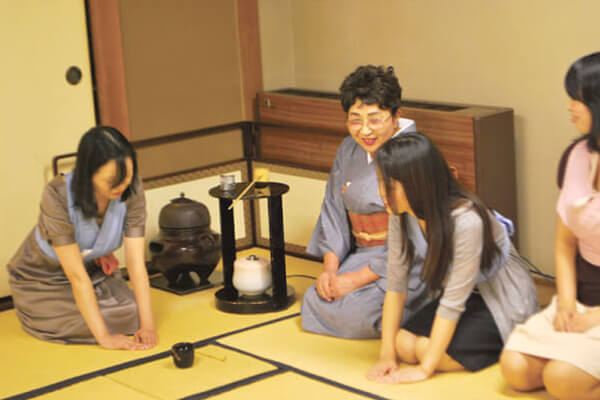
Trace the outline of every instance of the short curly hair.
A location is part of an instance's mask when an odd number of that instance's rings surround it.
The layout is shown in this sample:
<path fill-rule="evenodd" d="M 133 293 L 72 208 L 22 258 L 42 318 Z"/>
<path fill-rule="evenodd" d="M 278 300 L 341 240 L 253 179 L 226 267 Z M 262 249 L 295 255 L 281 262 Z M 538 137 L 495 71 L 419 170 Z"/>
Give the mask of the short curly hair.
<path fill-rule="evenodd" d="M 358 67 L 356 70 L 346 77 L 340 87 L 342 107 L 347 114 L 350 107 L 359 99 L 364 103 L 370 105 L 377 104 L 381 109 L 390 110 L 391 114 L 395 115 L 400 106 L 401 100 L 402 89 L 394 72 L 393 67 L 368 65 Z"/>

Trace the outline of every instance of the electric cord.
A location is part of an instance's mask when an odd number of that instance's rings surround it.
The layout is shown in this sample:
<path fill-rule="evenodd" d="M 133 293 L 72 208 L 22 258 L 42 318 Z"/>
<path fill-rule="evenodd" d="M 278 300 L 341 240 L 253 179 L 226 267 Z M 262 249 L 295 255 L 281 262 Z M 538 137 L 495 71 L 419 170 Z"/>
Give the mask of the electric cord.
<path fill-rule="evenodd" d="M 292 275 L 288 275 L 285 277 L 290 278 L 298 277 L 312 279 L 316 280 L 316 277 L 308 275 L 300 274 L 294 274 Z"/>
<path fill-rule="evenodd" d="M 543 272 L 536 266 L 526 257 L 522 255 L 518 255 L 527 263 L 528 270 L 533 274 L 538 276 L 551 282 L 555 282 L 555 276 Z"/>

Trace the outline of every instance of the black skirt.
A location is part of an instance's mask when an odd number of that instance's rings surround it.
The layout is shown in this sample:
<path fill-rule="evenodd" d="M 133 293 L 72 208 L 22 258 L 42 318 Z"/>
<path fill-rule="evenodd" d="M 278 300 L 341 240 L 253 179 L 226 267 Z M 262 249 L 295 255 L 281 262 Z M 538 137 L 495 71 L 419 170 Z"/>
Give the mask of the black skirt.
<path fill-rule="evenodd" d="M 576 256 L 577 297 L 578 301 L 588 306 L 596 306 L 600 305 L 600 267 L 592 264 L 585 260 L 578 252 Z"/>
<path fill-rule="evenodd" d="M 453 359 L 469 371 L 477 371 L 487 367 L 497 362 L 503 347 L 502 338 L 491 313 L 479 293 L 473 293 L 467 301 L 465 310 L 458 321 L 455 332 L 446 352 Z M 429 337 L 439 303 L 439 298 L 417 313 L 405 324 L 403 328 L 419 336 Z"/>

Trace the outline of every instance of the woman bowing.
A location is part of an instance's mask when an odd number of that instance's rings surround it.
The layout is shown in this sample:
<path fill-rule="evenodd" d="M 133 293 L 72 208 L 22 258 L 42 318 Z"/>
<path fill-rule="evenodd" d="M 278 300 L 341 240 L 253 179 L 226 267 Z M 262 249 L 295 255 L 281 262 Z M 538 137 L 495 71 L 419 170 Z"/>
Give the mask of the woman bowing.
<path fill-rule="evenodd" d="M 38 222 L 8 264 L 9 282 L 17 315 L 25 331 L 43 340 L 60 343 L 97 343 L 104 348 L 133 350 L 151 348 L 158 343 L 151 310 L 149 284 L 144 259 L 144 231 L 146 214 L 144 194 L 137 172 L 136 154 L 132 146 L 118 130 L 112 127 L 100 126 L 89 130 L 80 140 L 75 168 L 71 173 L 55 177 L 45 188 L 41 200 Z M 118 262 L 112 253 L 124 243 L 126 262 L 133 292 L 129 288 L 117 267 Z M 133 340 L 126 336 L 132 334 Z"/>

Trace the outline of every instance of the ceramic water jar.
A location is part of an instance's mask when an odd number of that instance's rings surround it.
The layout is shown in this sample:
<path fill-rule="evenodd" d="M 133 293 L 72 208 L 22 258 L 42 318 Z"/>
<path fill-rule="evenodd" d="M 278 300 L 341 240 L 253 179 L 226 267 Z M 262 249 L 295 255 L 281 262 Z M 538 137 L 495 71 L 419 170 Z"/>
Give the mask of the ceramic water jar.
<path fill-rule="evenodd" d="M 238 259 L 234 262 L 233 285 L 241 295 L 249 297 L 259 296 L 265 292 L 272 284 L 271 267 L 270 263 L 267 259 L 253 255 Z"/>

